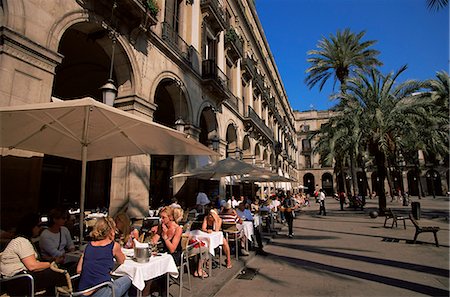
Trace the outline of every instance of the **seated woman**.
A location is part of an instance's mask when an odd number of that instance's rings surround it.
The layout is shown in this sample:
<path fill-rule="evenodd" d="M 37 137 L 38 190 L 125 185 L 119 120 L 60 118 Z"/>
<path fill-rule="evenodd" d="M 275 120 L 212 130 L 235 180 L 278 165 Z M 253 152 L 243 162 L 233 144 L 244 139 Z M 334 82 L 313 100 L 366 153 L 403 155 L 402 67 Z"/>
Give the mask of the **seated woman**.
<path fill-rule="evenodd" d="M 161 220 L 161 224 L 151 240 L 153 244 L 157 244 L 161 239 L 162 247 L 162 252 L 168 252 L 172 255 L 177 266 L 180 265 L 181 249 L 181 243 L 182 229 L 175 221 L 174 215 L 173 208 L 167 206 L 163 208 L 159 213 Z"/>
<path fill-rule="evenodd" d="M 98 219 L 90 235 L 93 241 L 88 243 L 78 263 L 77 269 L 77 273 L 80 273 L 79 291 L 87 289 L 103 282 L 111 280 L 111 273 L 114 267 L 114 257 L 119 265 L 125 261 L 125 256 L 121 250 L 120 245 L 114 241 L 116 228 L 114 220 L 109 217 Z M 131 285 L 131 279 L 127 276 L 123 276 L 114 280 L 114 287 L 115 297 L 128 296 L 128 291 Z M 97 297 L 111 296 L 111 289 L 108 287 L 103 287 L 95 291 L 91 291 L 85 294 Z"/>
<path fill-rule="evenodd" d="M 127 214 L 123 212 L 116 214 L 114 221 L 115 219 L 116 228 L 119 238 L 119 242 L 122 247 L 128 249 L 130 249 L 134 247 L 134 243 L 133 239 L 139 239 L 139 231 L 131 226 L 131 222 Z"/>
<path fill-rule="evenodd" d="M 222 223 L 222 220 L 215 209 L 210 209 L 207 216 L 204 218 L 202 226 L 202 231 L 210 233 L 213 232 L 220 232 Z M 227 258 L 226 267 L 228 268 L 232 268 L 230 250 L 228 243 L 228 242 L 224 236 L 223 241 L 223 249 L 225 253 Z"/>
<path fill-rule="evenodd" d="M 15 238 L 11 240 L 3 252 L 1 258 L 0 272 L 3 276 L 10 277 L 25 272 L 29 273 L 34 277 L 35 292 L 46 290 L 47 294 L 54 294 L 54 286 L 66 285 L 66 280 L 64 275 L 50 269 L 50 262 L 39 262 L 38 255 L 30 239 L 38 236 L 42 230 L 40 223 L 40 217 L 36 214 L 28 214 L 22 218 L 18 225 Z M 2 284 L 2 290 L 5 289 L 8 294 L 12 296 L 24 296 L 30 293 L 27 284 L 27 280 L 23 279 L 17 279 Z"/>
<path fill-rule="evenodd" d="M 43 260 L 50 261 L 54 261 L 59 264 L 63 264 L 68 269 L 71 265 L 75 270 L 76 263 L 65 263 L 65 255 L 66 251 L 75 251 L 75 246 L 72 240 L 70 232 L 65 226 L 67 218 L 67 213 L 61 209 L 52 209 L 49 213 L 49 227 L 43 231 L 40 237 L 39 244 Z"/>
<path fill-rule="evenodd" d="M 159 251 L 171 254 L 177 266 L 179 266 L 181 262 L 181 257 L 182 249 L 181 245 L 182 229 L 176 222 L 175 220 L 173 208 L 169 206 L 165 206 L 158 212 L 161 220 L 161 224 L 152 228 L 151 243 L 157 245 L 161 241 L 161 247 Z M 166 294 L 165 276 L 161 276 L 154 281 L 146 281 L 146 285 L 142 293 L 143 296 L 150 295 L 150 291 L 155 289 L 151 287 L 156 287 L 160 289 L 161 297 Z"/>

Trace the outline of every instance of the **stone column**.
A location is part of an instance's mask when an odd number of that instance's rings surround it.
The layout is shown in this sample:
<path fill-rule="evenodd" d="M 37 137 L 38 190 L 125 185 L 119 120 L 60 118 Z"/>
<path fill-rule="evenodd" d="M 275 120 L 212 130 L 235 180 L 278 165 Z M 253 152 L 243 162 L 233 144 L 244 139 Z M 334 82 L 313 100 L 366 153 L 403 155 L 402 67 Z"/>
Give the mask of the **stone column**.
<path fill-rule="evenodd" d="M 127 213 L 131 218 L 138 217 L 143 217 L 148 215 L 149 203 L 149 191 L 150 169 L 151 160 L 149 155 L 139 155 L 135 156 L 114 158 L 112 162 L 111 187 L 109 214 L 112 216 L 121 211 L 127 209 Z"/>
<path fill-rule="evenodd" d="M 201 36 L 200 38 L 201 22 L 200 5 L 200 1 L 193 1 L 192 5 L 190 6 L 192 7 L 191 14 L 191 45 L 199 52 L 201 52 L 200 46 L 201 42 L 200 44 Z"/>
<path fill-rule="evenodd" d="M 223 31 L 219 33 L 217 47 L 217 64 L 219 68 L 220 69 L 225 73 L 226 73 L 225 68 L 225 52 L 224 35 L 224 31 Z"/>
<path fill-rule="evenodd" d="M 241 76 L 241 59 L 238 59 L 237 63 L 236 64 L 235 74 L 236 88 L 236 96 L 239 98 L 243 98 L 243 94 Z"/>

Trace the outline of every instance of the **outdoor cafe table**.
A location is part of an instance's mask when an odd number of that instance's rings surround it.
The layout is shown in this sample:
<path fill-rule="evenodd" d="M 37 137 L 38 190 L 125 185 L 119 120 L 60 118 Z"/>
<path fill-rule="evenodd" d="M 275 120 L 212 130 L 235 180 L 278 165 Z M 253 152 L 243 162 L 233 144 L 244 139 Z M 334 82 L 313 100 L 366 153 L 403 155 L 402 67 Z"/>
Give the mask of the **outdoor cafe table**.
<path fill-rule="evenodd" d="M 150 280 L 165 274 L 167 275 L 167 296 L 169 296 L 169 276 L 178 277 L 179 273 L 172 255 L 166 253 L 160 254 L 157 256 L 151 256 L 149 262 L 143 263 L 139 263 L 132 259 L 130 259 L 130 255 L 133 254 L 130 249 L 122 249 L 127 257 L 126 256 L 125 262 L 118 267 L 112 274 L 116 276 L 121 276 L 128 275 L 131 279 L 133 284 L 138 290 L 138 295 L 142 297 L 142 290 L 144 289 L 146 280 Z"/>
<path fill-rule="evenodd" d="M 252 235 L 254 235 L 253 225 L 253 221 L 243 221 L 243 223 L 241 224 L 236 224 L 236 228 L 237 226 L 238 230 L 242 230 L 244 234 L 249 241 L 252 241 Z"/>
<path fill-rule="evenodd" d="M 213 257 L 215 254 L 214 250 L 218 247 L 223 244 L 223 233 L 221 232 L 212 232 L 210 233 L 204 232 L 200 230 L 192 230 L 186 233 L 196 239 L 203 241 L 205 238 L 208 243 L 209 247 L 209 252 Z"/>

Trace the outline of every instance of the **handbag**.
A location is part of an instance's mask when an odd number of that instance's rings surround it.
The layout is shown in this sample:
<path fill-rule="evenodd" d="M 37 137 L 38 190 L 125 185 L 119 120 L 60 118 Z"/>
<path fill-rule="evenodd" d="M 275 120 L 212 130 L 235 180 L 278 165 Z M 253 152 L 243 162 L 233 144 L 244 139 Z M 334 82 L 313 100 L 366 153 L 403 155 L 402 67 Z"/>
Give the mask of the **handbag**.
<path fill-rule="evenodd" d="M 194 244 L 193 248 L 198 248 L 206 246 L 207 245 L 203 242 L 197 239 L 191 238 L 188 243 L 190 245 Z"/>

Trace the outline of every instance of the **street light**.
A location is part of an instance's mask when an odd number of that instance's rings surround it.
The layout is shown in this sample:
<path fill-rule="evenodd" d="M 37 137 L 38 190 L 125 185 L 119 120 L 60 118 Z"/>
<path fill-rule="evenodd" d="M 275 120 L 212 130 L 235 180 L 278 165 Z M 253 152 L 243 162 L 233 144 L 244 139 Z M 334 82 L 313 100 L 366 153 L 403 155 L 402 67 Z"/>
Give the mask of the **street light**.
<path fill-rule="evenodd" d="M 216 133 L 211 140 L 213 148 L 213 150 L 217 152 L 218 151 L 220 139 L 219 138 Z"/>
<path fill-rule="evenodd" d="M 115 52 L 115 47 L 117 39 L 115 30 L 112 28 L 110 28 L 109 35 L 112 41 L 112 50 L 110 66 L 109 73 L 109 77 L 107 81 L 104 85 L 99 88 L 102 92 L 102 97 L 103 103 L 110 106 L 114 106 L 114 100 L 116 99 L 118 91 L 114 81 L 112 77 L 113 71 Z M 116 0 L 113 2 L 111 13 L 111 23 L 113 23 L 114 10 L 117 6 Z"/>

